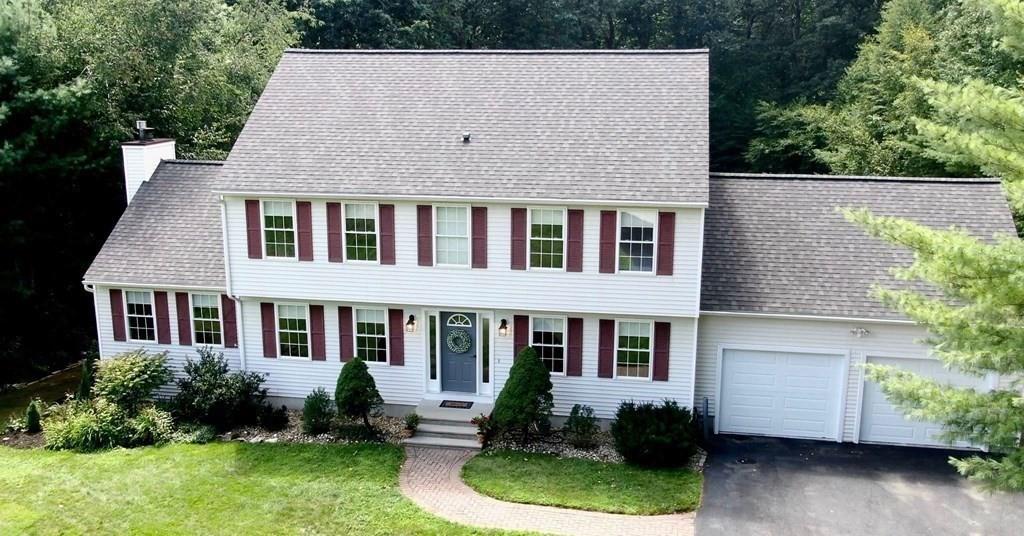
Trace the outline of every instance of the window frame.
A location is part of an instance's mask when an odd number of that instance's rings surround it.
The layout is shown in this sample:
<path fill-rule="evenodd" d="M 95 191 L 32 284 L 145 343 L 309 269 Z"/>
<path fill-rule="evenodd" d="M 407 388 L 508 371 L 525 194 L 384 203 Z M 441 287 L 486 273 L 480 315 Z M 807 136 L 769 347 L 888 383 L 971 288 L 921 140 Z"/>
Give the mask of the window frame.
<path fill-rule="evenodd" d="M 312 347 L 309 304 L 296 302 L 274 302 L 275 316 L 275 333 L 278 358 L 291 360 L 308 361 L 312 361 Z M 280 312 L 281 306 L 288 306 L 303 307 L 305 316 L 307 341 L 306 347 L 308 356 L 285 356 L 281 350 L 281 332 L 280 321 L 281 317 Z"/>
<path fill-rule="evenodd" d="M 534 347 L 538 346 L 533 342 L 534 328 L 534 318 L 558 320 L 562 322 L 562 343 L 560 346 L 562 349 L 562 372 L 548 372 L 553 376 L 566 376 L 568 344 L 568 320 L 567 316 L 551 315 L 529 315 L 529 346 Z M 551 347 L 559 347 L 559 345 L 545 345 L 540 346 Z M 538 357 L 544 362 L 538 351 Z"/>
<path fill-rule="evenodd" d="M 654 356 L 655 339 L 654 324 L 654 320 L 646 319 L 615 318 L 615 330 L 613 354 L 613 379 L 620 379 L 630 381 L 640 381 L 653 382 Z M 649 327 L 650 348 L 647 350 L 649 354 L 648 369 L 648 373 L 646 377 L 634 376 L 620 376 L 618 372 L 619 335 L 621 323 L 636 323 L 647 324 Z"/>
<path fill-rule="evenodd" d="M 189 315 L 192 346 L 197 347 L 207 346 L 217 348 L 224 348 L 224 334 L 223 311 L 223 306 L 219 294 L 213 294 L 201 292 L 189 292 Z M 199 343 L 196 336 L 195 323 L 196 319 L 195 314 L 195 306 L 194 295 L 211 296 L 215 297 L 217 313 L 217 319 L 221 342 L 220 344 Z"/>
<path fill-rule="evenodd" d="M 458 204 L 434 204 L 432 207 L 433 218 L 432 227 L 432 256 L 435 267 L 447 268 L 468 269 L 472 266 L 473 249 L 472 238 L 472 211 L 470 205 Z M 467 260 L 465 264 L 440 263 L 438 255 L 438 237 L 439 239 L 438 212 L 438 208 L 459 208 L 464 210 L 466 214 L 466 233 L 465 238 L 467 245 Z M 461 238 L 453 235 L 445 235 L 444 238 Z"/>
<path fill-rule="evenodd" d="M 297 201 L 293 199 L 268 198 L 270 199 L 259 199 L 260 207 L 260 224 L 263 255 L 263 260 L 292 261 L 298 261 L 298 233 L 297 210 Z M 293 226 L 291 230 L 293 238 L 294 255 L 290 256 L 284 256 L 270 255 L 268 250 L 269 244 L 266 235 L 267 231 L 266 222 L 265 205 L 269 202 L 279 202 L 290 203 L 292 214 L 292 220 Z"/>
<path fill-rule="evenodd" d="M 343 262 L 370 265 L 380 264 L 381 257 L 380 224 L 379 202 L 342 201 L 341 203 L 342 209 L 341 234 L 342 232 L 342 248 Z M 347 229 L 348 209 L 348 205 L 365 205 L 373 207 L 374 226 L 375 228 L 374 233 L 376 244 L 376 260 L 371 260 L 350 259 L 348 255 L 348 233 Z M 356 232 L 360 234 L 368 234 L 370 233 Z"/>
<path fill-rule="evenodd" d="M 391 352 L 389 316 L 387 307 L 379 306 L 352 306 L 352 320 L 353 348 L 353 358 L 358 358 L 359 354 L 358 337 L 360 336 L 358 332 L 358 310 L 371 311 L 381 311 L 384 315 L 384 333 L 383 337 L 385 342 L 385 361 L 374 361 L 362 360 L 369 366 L 390 366 Z"/>
<path fill-rule="evenodd" d="M 615 229 L 616 233 L 615 252 L 615 273 L 629 274 L 634 275 L 655 275 L 657 271 L 659 228 L 658 230 L 658 211 L 647 209 L 618 209 L 616 212 L 616 225 Z M 639 270 L 622 270 L 620 261 L 622 217 L 624 213 L 642 217 L 647 219 L 649 215 L 653 223 L 652 246 L 652 255 L 651 270 L 647 271 Z"/>
<path fill-rule="evenodd" d="M 568 236 L 567 207 L 537 206 L 529 206 L 527 209 L 527 243 L 526 247 L 527 261 L 527 270 L 547 272 L 565 272 L 567 269 L 567 254 Z M 561 243 L 562 241 L 561 267 L 557 268 L 553 267 L 536 267 L 532 266 L 531 246 L 534 239 L 532 235 L 533 214 L 533 210 L 561 211 L 561 217 L 562 234 Z M 538 240 L 545 240 L 554 241 L 554 239 L 538 238 Z"/>
<path fill-rule="evenodd" d="M 157 343 L 159 336 L 156 315 L 155 294 L 153 290 L 149 289 L 124 289 L 124 303 L 123 307 L 124 311 L 125 335 L 126 341 L 130 342 L 145 343 Z M 141 317 L 144 315 L 133 315 L 129 313 L 128 308 L 129 305 L 128 294 L 133 292 L 144 293 L 149 295 L 149 304 L 151 308 L 151 316 L 153 323 L 153 339 L 136 339 L 132 337 L 131 327 L 129 320 L 130 316 Z"/>

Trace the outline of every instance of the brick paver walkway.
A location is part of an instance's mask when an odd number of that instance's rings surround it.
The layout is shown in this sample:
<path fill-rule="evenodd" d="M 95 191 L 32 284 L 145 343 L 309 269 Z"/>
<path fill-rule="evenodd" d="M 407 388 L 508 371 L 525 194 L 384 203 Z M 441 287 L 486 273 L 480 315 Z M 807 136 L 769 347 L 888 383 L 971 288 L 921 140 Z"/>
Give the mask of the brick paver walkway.
<path fill-rule="evenodd" d="M 416 447 L 406 447 L 407 458 L 400 475 L 400 485 L 403 493 L 422 508 L 434 514 L 455 522 L 482 527 L 530 531 L 554 534 L 575 535 L 656 536 L 660 535 L 693 536 L 694 517 L 693 513 L 652 516 L 639 516 L 601 513 L 505 502 L 478 494 L 462 481 L 460 475 L 461 467 L 477 452 L 458 450 Z"/>

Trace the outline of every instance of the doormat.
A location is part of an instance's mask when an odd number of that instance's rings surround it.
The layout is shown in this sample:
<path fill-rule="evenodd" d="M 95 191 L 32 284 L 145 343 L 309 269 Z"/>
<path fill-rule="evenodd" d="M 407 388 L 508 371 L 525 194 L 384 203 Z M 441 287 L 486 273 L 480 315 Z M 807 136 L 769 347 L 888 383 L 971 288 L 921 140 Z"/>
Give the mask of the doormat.
<path fill-rule="evenodd" d="M 443 400 L 440 405 L 441 408 L 464 409 L 469 409 L 473 406 L 473 402 L 469 401 Z"/>

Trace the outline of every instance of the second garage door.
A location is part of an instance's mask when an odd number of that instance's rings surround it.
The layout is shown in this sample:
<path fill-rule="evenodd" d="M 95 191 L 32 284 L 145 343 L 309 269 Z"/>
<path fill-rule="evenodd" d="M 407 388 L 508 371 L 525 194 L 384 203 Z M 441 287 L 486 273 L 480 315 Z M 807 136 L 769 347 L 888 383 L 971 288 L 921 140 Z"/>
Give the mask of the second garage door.
<path fill-rule="evenodd" d="M 726 350 L 722 352 L 721 391 L 718 425 L 719 432 L 817 439 L 838 439 L 844 358 L 840 355 L 748 350 Z"/>

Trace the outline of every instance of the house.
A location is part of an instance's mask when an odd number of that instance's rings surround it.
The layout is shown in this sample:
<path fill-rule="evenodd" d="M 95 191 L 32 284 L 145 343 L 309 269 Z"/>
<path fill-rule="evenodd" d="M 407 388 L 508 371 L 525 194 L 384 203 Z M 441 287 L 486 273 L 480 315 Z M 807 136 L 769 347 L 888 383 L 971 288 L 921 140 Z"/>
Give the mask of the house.
<path fill-rule="evenodd" d="M 221 349 L 234 367 L 266 374 L 270 396 L 296 405 L 317 386 L 332 388 L 343 363 L 359 356 L 367 362 L 390 412 L 397 414 L 445 400 L 472 402 L 486 409 L 503 387 L 517 350 L 533 344 L 552 374 L 556 415 L 566 415 L 575 403 L 591 405 L 600 418 L 611 418 L 620 401 L 672 399 L 702 409 L 706 399 L 717 432 L 916 445 L 933 445 L 934 426 L 905 420 L 861 374 L 862 362 L 890 363 L 955 382 L 990 387 L 1001 379 L 967 377 L 944 370 L 923 345 L 924 330 L 869 297 L 872 284 L 893 282 L 887 268 L 910 260 L 906 253 L 868 237 L 834 210 L 838 206 L 861 206 L 943 227 L 959 225 L 984 238 L 1014 229 L 1000 186 L 996 180 L 717 174 L 709 172 L 708 51 L 288 51 L 284 55 L 226 162 L 174 160 L 174 141 L 145 136 L 123 145 L 128 208 L 83 279 L 94 295 L 101 355 L 139 348 L 167 352 L 176 371 L 203 344 Z"/>

